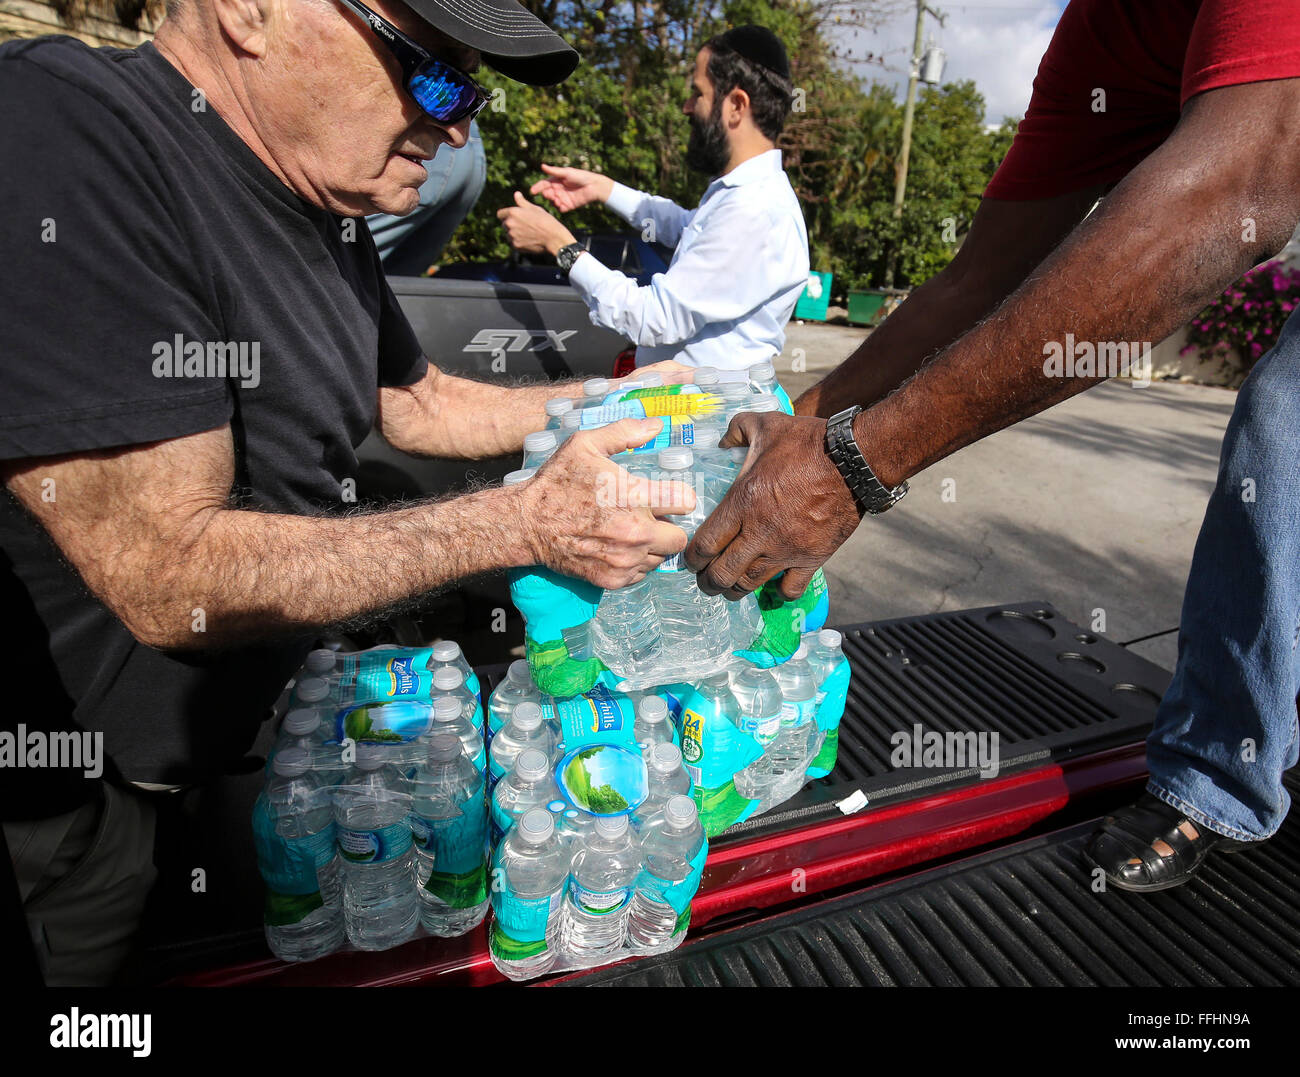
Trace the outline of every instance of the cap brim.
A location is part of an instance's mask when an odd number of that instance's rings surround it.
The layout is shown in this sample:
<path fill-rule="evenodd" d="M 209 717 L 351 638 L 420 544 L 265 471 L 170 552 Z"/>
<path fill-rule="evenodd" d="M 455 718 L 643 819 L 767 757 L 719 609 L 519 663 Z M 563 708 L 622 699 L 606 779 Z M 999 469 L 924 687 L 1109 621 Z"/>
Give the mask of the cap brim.
<path fill-rule="evenodd" d="M 531 85 L 553 85 L 566 79 L 576 68 L 580 60 L 578 53 L 554 31 L 515 0 L 404 0 L 409 7 L 437 29 L 461 43 L 479 51 L 487 64 L 509 78 Z"/>

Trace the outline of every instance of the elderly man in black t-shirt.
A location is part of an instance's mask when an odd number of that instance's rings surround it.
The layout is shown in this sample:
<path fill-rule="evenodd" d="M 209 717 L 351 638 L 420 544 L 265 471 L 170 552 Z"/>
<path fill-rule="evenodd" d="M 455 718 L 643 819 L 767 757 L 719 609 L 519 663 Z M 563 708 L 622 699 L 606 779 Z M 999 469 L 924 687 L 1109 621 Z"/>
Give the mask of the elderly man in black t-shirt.
<path fill-rule="evenodd" d="M 5 656 L 39 700 L 34 707 L 7 706 L 0 755 L 0 812 L 25 905 L 52 983 L 107 980 L 121 958 L 151 879 L 152 813 L 132 785 L 179 785 L 219 771 L 247 752 L 261 716 L 299 660 L 314 628 L 399 604 L 472 573 L 536 563 L 610 587 L 630 583 L 685 545 L 683 531 L 657 518 L 694 500 L 679 488 L 649 511 L 649 491 L 635 484 L 623 508 L 597 501 L 609 455 L 657 432 L 657 419 L 573 436 L 531 482 L 373 514 L 346 513 L 359 444 L 374 425 L 399 450 L 472 459 L 519 452 L 525 432 L 544 425 L 543 402 L 566 386 L 508 389 L 447 376 L 426 361 L 385 280 L 362 214 L 410 212 L 438 145 L 462 146 L 485 95 L 466 74 L 482 59 L 509 77 L 541 85 L 561 81 L 575 68 L 577 54 L 514 1 L 372 0 L 374 11 L 353 0 L 179 0 L 151 44 L 132 51 L 92 50 L 66 37 L 12 43 L 0 50 L 0 185 L 7 205 L 0 221 L 0 479 L 0 604 L 15 638 Z M 25 750 L 58 732 L 102 734 L 106 782 L 89 767 L 53 767 Z"/>

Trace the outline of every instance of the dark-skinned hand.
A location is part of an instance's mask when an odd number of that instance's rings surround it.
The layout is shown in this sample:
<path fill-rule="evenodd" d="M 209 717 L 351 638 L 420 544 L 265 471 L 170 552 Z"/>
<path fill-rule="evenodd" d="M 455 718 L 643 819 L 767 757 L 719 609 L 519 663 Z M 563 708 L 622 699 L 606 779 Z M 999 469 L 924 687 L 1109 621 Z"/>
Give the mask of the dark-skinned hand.
<path fill-rule="evenodd" d="M 686 565 L 697 573 L 700 588 L 707 593 L 737 600 L 761 587 L 767 580 L 784 571 L 779 590 L 788 599 L 795 599 L 805 591 L 815 572 L 856 529 L 862 514 L 837 469 L 824 452 L 825 419 L 770 413 L 743 412 L 733 418 L 721 447 L 750 446 L 743 468 L 720 505 L 699 528 L 685 552 Z"/>

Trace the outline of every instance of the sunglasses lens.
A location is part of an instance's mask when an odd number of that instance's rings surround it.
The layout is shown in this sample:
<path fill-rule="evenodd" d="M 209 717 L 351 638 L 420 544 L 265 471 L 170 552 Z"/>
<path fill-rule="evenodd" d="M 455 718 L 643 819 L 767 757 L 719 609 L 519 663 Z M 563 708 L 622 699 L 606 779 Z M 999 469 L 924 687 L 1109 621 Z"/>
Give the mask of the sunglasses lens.
<path fill-rule="evenodd" d="M 469 112 L 478 96 L 475 88 L 465 76 L 436 61 L 432 61 L 422 65 L 410 79 L 409 90 L 421 108 L 434 119 L 443 122 L 454 122 Z"/>

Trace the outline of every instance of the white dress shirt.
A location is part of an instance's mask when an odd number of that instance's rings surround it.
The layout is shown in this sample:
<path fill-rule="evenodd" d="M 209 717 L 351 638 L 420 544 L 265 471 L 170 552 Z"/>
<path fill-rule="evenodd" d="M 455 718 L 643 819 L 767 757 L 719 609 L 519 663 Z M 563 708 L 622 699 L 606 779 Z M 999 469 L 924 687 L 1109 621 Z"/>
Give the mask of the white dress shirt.
<path fill-rule="evenodd" d="M 668 199 L 645 194 L 614 182 L 607 206 L 648 238 L 675 249 L 670 267 L 645 287 L 587 254 L 575 261 L 568 278 L 587 304 L 592 322 L 621 333 L 637 345 L 637 366 L 670 359 L 692 366 L 742 369 L 780 354 L 784 345 L 784 329 L 807 282 L 809 273 L 808 235 L 797 197 L 782 167 L 780 150 L 773 149 L 750 159 L 710 183 L 696 209 L 690 212 Z"/>

